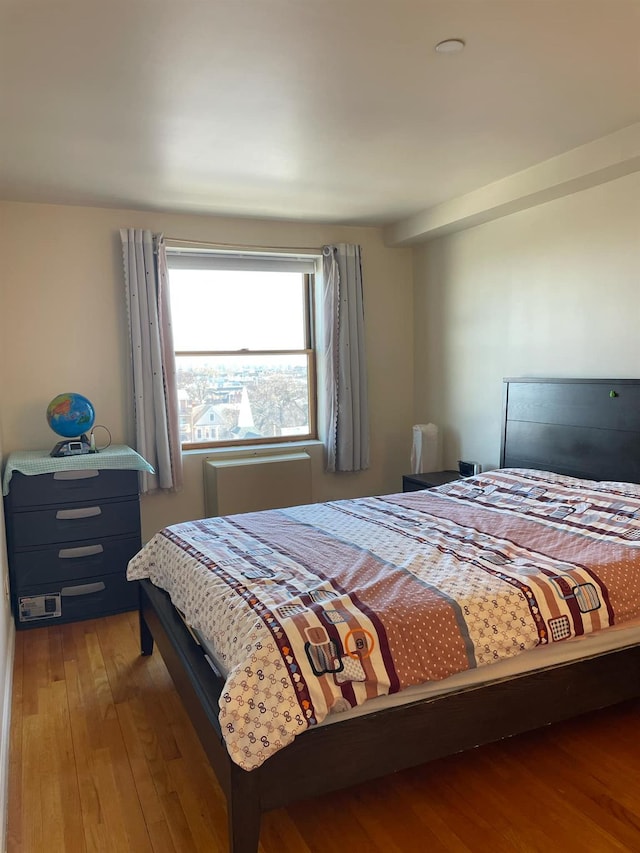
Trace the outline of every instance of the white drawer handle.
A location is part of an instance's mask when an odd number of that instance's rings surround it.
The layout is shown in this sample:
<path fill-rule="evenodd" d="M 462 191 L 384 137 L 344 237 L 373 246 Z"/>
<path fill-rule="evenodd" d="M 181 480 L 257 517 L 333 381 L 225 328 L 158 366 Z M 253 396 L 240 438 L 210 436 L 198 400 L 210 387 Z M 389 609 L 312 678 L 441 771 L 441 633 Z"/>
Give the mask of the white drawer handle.
<path fill-rule="evenodd" d="M 56 519 L 63 520 L 70 520 L 87 518 L 97 516 L 101 514 L 101 509 L 98 505 L 97 507 L 89 507 L 64 510 L 58 510 L 56 513 Z"/>
<path fill-rule="evenodd" d="M 86 557 L 103 553 L 104 549 L 100 543 L 95 545 L 85 546 L 70 548 L 64 548 L 59 550 L 58 555 L 58 559 L 72 559 Z"/>
<path fill-rule="evenodd" d="M 74 470 L 54 472 L 53 480 L 78 480 L 92 478 L 99 476 L 100 471 L 91 469 L 92 470 L 81 470 L 73 471 Z"/>
<path fill-rule="evenodd" d="M 102 591 L 106 588 L 104 582 L 94 582 L 96 583 L 85 584 L 67 587 L 63 587 L 59 593 L 63 596 L 69 597 L 76 596 L 80 596 Z"/>

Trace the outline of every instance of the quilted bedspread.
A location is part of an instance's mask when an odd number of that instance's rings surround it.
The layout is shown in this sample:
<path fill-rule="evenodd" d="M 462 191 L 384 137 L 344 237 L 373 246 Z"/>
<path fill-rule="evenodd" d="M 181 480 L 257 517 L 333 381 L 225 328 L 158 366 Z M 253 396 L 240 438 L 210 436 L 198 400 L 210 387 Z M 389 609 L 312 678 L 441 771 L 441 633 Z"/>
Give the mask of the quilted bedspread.
<path fill-rule="evenodd" d="M 505 469 L 462 480 L 434 490 L 334 502 L 196 521 L 170 526 L 156 535 L 129 564 L 128 579 L 148 578 L 166 591 L 189 623 L 211 639 L 228 677 L 220 699 L 220 722 L 231 759 L 250 771 L 302 732 L 325 718 L 375 697 L 505 659 L 547 643 L 558 642 L 640 616 L 640 485 L 584 481 L 540 471 Z"/>

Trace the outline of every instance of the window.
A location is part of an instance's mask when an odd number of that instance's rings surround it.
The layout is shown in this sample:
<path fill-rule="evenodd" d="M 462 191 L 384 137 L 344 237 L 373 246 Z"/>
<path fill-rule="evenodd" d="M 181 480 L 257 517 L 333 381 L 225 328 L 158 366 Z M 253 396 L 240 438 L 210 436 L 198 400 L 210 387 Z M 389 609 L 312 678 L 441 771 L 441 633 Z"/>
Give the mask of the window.
<path fill-rule="evenodd" d="M 213 446 L 219 444 L 263 443 L 316 437 L 315 361 L 313 344 L 312 303 L 314 258 L 253 253 L 237 254 L 167 247 L 169 286 L 176 364 L 181 440 L 184 448 Z"/>

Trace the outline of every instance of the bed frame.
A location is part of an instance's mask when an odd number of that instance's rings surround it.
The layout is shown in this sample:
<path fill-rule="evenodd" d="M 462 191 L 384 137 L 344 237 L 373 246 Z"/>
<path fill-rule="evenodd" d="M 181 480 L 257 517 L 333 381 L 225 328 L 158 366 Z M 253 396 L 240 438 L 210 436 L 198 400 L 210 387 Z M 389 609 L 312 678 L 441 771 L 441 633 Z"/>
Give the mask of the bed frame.
<path fill-rule="evenodd" d="M 228 802 L 229 850 L 233 853 L 258 853 L 261 812 L 367 780 L 640 696 L 640 645 L 454 692 L 308 730 L 252 772 L 244 771 L 229 758 L 218 721 L 218 701 L 224 682 L 212 669 L 171 603 L 167 594 L 147 581 L 140 581 L 140 625 L 142 654 L 151 654 L 155 640 L 225 794 Z M 640 482 L 640 380 L 505 379 L 501 467 L 530 467 L 590 478 Z"/>

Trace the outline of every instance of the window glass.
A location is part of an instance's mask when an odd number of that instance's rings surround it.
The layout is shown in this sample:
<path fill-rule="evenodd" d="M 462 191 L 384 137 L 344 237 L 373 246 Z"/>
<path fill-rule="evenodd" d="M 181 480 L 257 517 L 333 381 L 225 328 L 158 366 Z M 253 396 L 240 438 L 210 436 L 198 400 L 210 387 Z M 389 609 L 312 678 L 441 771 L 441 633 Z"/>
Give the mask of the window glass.
<path fill-rule="evenodd" d="M 228 441 L 308 436 L 311 431 L 309 420 L 309 380 L 307 356 L 294 354 L 286 356 L 177 356 L 176 361 L 180 419 L 180 434 L 182 443 L 189 443 L 195 440 Z"/>
<path fill-rule="evenodd" d="M 316 437 L 315 416 L 315 370 L 310 318 L 312 276 L 287 259 L 281 263 L 282 269 L 270 257 L 262 270 L 259 261 L 252 257 L 249 269 L 233 269 L 234 259 L 225 259 L 222 269 L 212 268 L 216 261 L 210 254 L 203 258 L 202 268 L 198 268 L 198 256 L 190 256 L 181 264 L 181 257 L 169 255 L 169 284 L 176 363 L 181 441 L 184 446 L 268 442 Z"/>
<path fill-rule="evenodd" d="M 176 351 L 213 350 L 218 351 L 248 349 L 258 350 L 305 349 L 305 308 L 304 275 L 293 272 L 257 272 L 253 271 L 170 269 L 170 290 L 174 343 Z"/>

